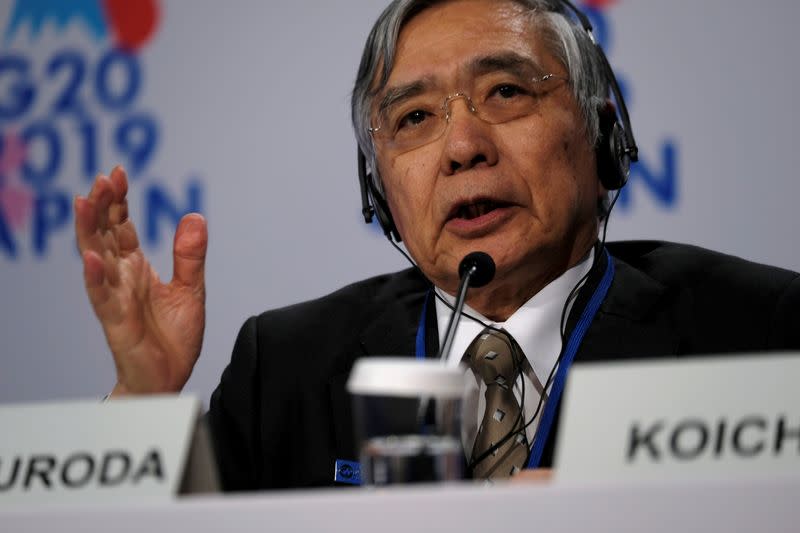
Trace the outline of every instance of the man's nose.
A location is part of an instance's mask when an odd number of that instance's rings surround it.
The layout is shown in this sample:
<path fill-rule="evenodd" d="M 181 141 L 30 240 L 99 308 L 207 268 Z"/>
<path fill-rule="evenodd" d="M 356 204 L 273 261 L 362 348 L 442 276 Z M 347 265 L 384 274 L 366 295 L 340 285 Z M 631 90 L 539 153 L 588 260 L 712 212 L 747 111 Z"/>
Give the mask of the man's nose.
<path fill-rule="evenodd" d="M 492 135 L 491 125 L 483 121 L 474 111 L 471 101 L 463 95 L 459 95 L 448 100 L 447 105 L 448 122 L 444 134 L 444 147 L 440 169 L 443 174 L 450 175 L 473 168 L 482 164 L 492 166 L 497 163 L 498 153 Z"/>

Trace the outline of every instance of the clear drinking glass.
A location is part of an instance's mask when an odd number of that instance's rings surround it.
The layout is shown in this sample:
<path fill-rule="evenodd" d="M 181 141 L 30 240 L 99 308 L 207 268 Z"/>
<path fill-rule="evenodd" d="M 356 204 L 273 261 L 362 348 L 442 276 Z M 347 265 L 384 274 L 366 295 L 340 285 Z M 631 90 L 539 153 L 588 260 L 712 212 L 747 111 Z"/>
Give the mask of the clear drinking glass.
<path fill-rule="evenodd" d="M 406 358 L 372 357 L 357 361 L 348 382 L 348 389 L 353 397 L 356 442 L 360 444 L 360 453 L 362 484 L 376 486 L 405 483 L 451 481 L 464 479 L 465 461 L 461 441 L 461 421 L 462 399 L 465 389 L 465 375 L 462 367 L 445 367 L 441 362 Z"/>

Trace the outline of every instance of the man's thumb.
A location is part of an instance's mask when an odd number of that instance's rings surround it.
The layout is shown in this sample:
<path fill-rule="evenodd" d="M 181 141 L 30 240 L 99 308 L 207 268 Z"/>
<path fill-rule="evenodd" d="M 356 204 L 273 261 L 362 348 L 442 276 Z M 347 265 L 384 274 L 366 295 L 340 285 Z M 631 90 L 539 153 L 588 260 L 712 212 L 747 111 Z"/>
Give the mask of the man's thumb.
<path fill-rule="evenodd" d="M 173 255 L 174 266 L 173 281 L 188 286 L 194 287 L 201 286 L 204 282 L 204 267 L 208 241 L 208 233 L 206 221 L 203 216 L 197 213 L 191 213 L 182 218 L 175 233 Z"/>

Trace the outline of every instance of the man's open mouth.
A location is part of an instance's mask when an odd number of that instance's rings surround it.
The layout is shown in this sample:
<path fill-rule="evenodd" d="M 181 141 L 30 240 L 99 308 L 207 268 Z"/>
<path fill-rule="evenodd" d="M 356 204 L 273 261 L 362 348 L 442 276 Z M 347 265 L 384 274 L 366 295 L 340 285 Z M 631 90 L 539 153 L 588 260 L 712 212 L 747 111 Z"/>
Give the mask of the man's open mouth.
<path fill-rule="evenodd" d="M 456 207 L 451 213 L 447 220 L 456 219 L 472 220 L 485 215 L 497 209 L 510 206 L 509 204 L 490 200 L 481 200 L 476 202 L 467 204 L 462 204 Z"/>

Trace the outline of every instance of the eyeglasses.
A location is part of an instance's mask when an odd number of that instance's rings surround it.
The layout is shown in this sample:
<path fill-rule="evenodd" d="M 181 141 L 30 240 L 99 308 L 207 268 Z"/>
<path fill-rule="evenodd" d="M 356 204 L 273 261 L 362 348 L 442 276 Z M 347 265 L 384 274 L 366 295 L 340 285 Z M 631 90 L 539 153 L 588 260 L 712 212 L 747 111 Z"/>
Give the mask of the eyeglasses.
<path fill-rule="evenodd" d="M 378 125 L 369 129 L 375 140 L 394 152 L 401 153 L 413 150 L 439 139 L 445 131 L 452 115 L 452 103 L 463 98 L 468 110 L 482 120 L 490 124 L 501 124 L 533 114 L 546 94 L 558 87 L 561 82 L 569 82 L 567 78 L 552 73 L 522 81 L 516 79 L 512 82 L 499 82 L 491 77 L 476 80 L 472 85 L 470 93 L 462 92 L 445 95 L 433 92 L 399 96 L 383 106 L 378 113 Z M 407 92 L 415 92 L 413 88 Z"/>

